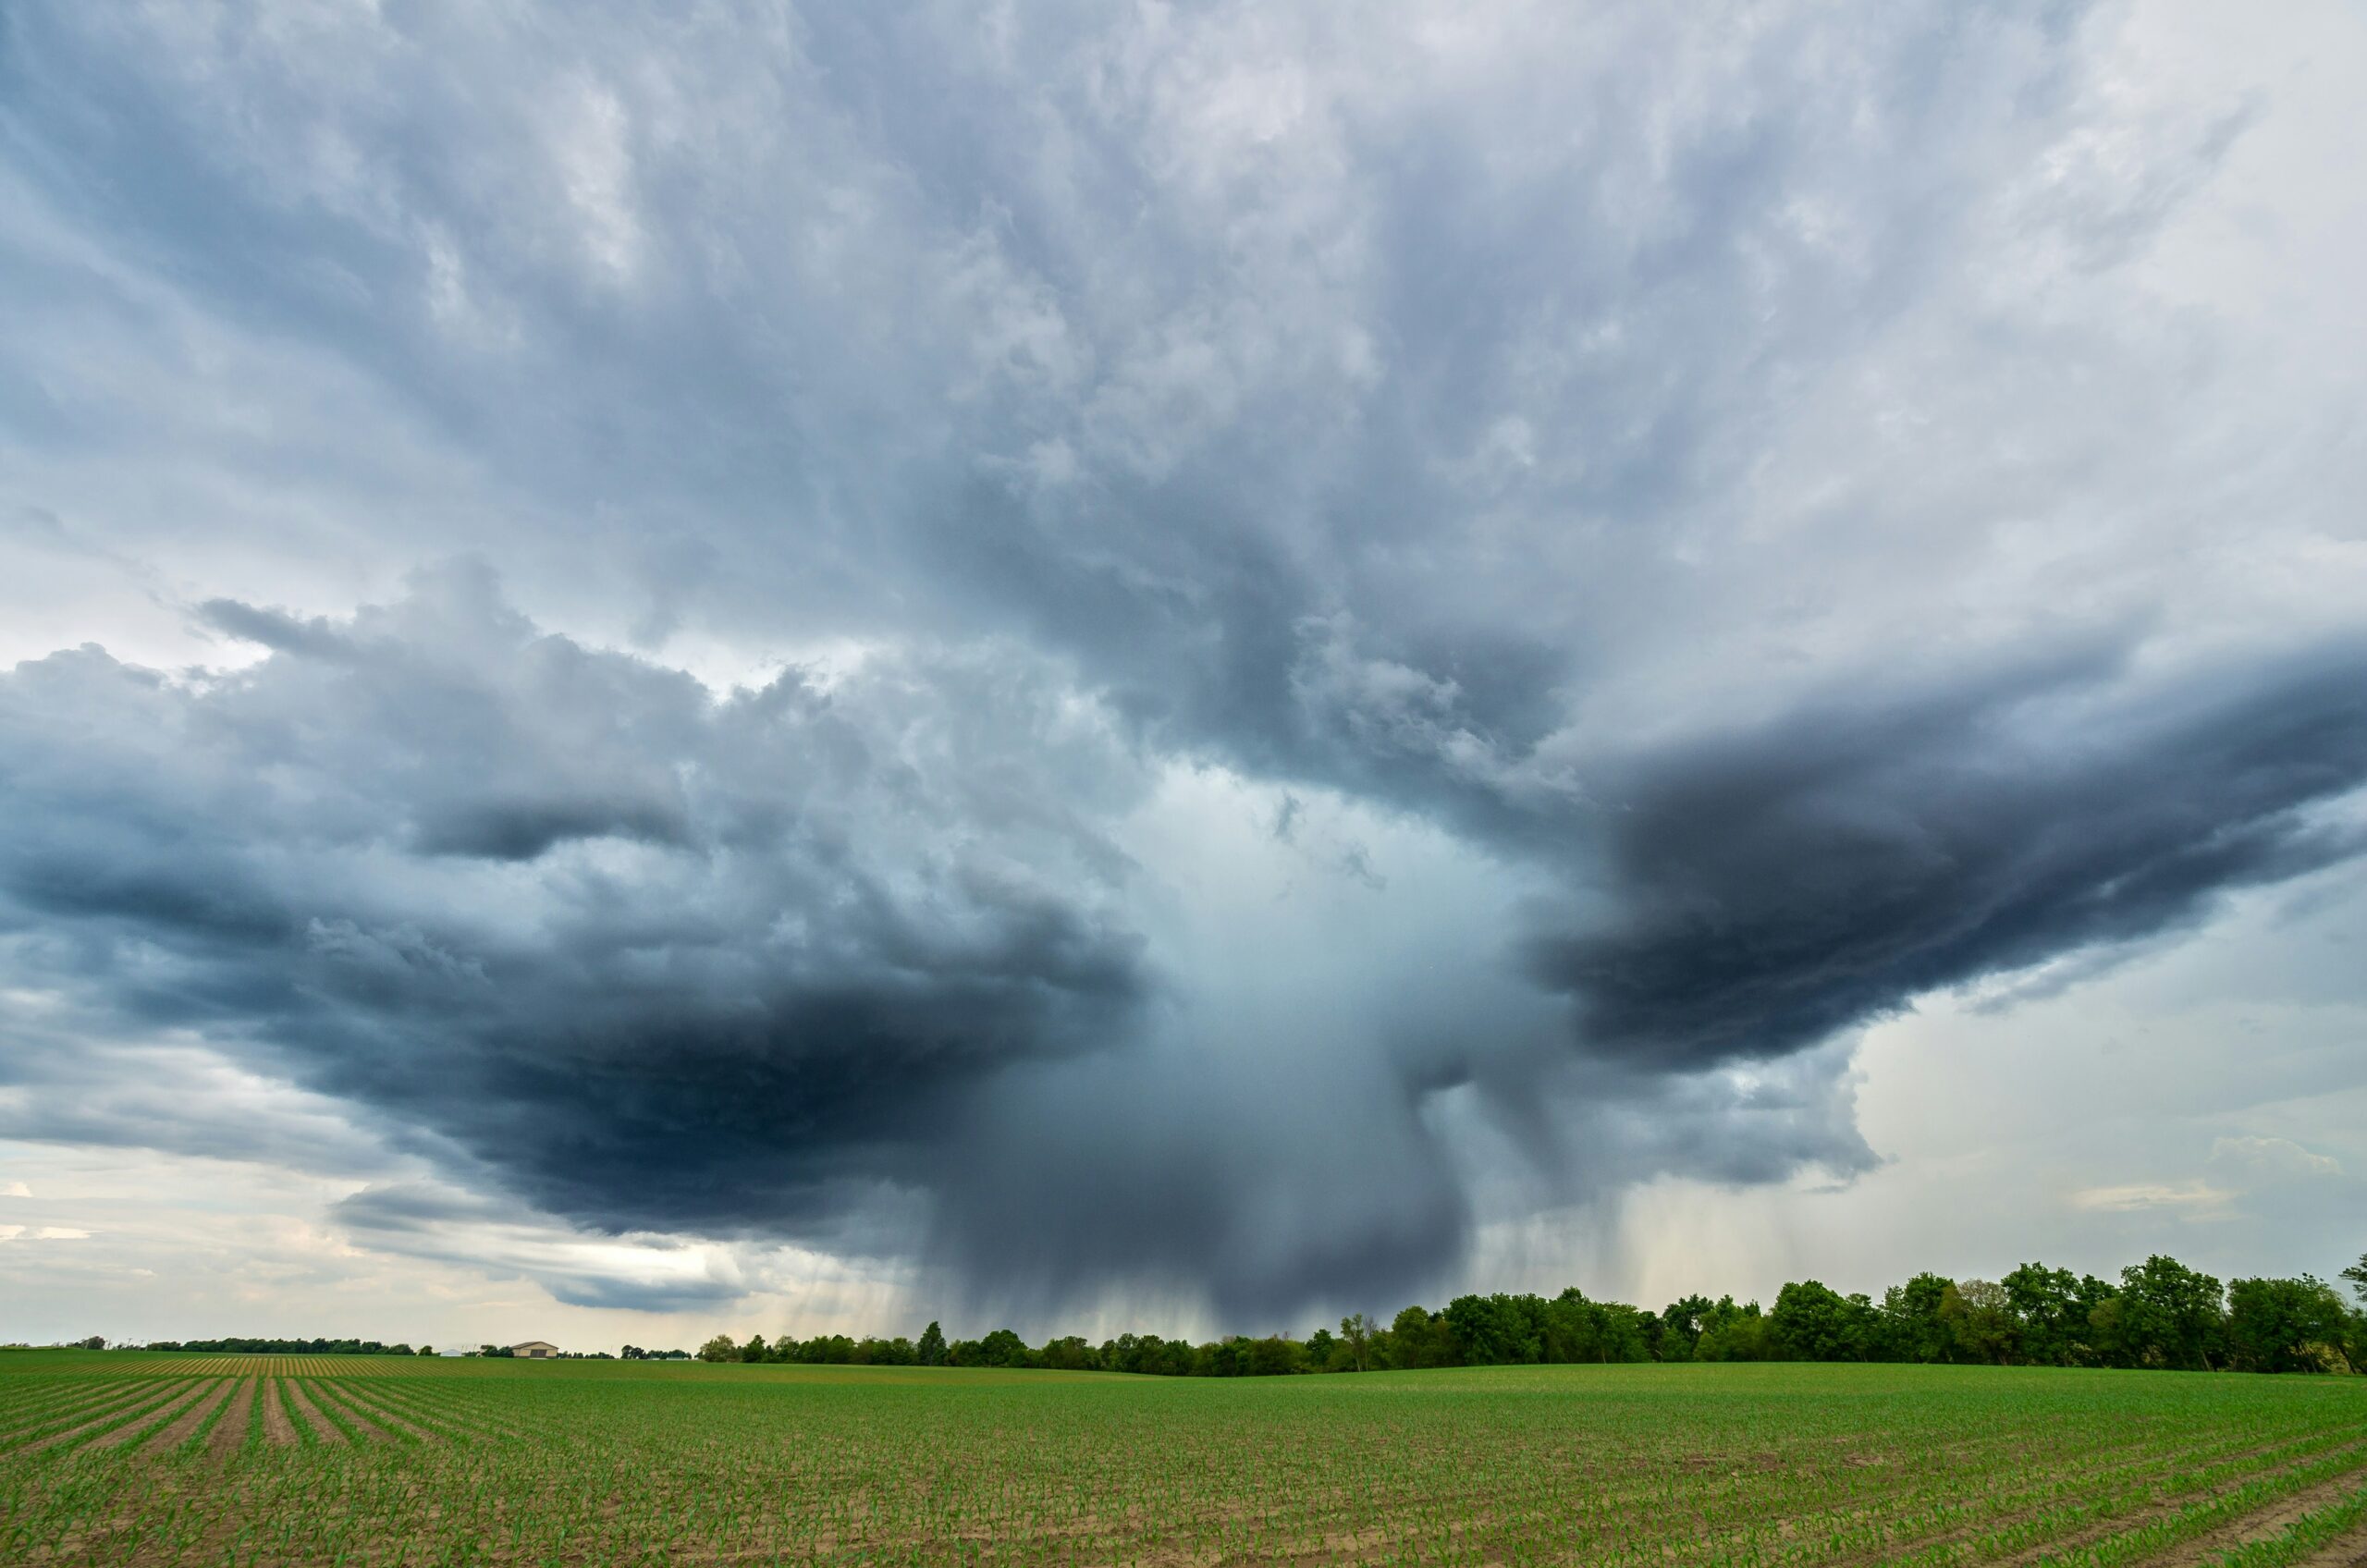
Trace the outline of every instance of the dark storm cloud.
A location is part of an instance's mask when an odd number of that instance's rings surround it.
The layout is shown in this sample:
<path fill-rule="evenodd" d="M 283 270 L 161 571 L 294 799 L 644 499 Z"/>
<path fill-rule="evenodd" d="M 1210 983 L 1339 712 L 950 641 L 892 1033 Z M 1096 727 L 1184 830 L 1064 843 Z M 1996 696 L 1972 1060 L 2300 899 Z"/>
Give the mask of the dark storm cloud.
<path fill-rule="evenodd" d="M 183 687 L 85 651 L 24 666 L 4 680 L 0 917 L 22 966 L 104 996 L 119 1020 L 198 1029 L 317 1088 L 436 1133 L 552 1212 L 607 1228 L 825 1229 L 861 1182 L 891 1179 L 978 1081 L 1013 1064 L 1102 1047 L 1143 1003 L 1148 984 L 1137 938 L 1110 910 L 1107 846 L 1036 800 L 1067 795 L 1047 775 L 1095 750 L 1009 671 L 908 668 L 828 694 L 792 676 L 718 700 L 681 675 L 534 633 L 465 570 L 324 636 L 288 642 L 250 670 Z M 963 724 L 1001 735 L 1008 751 L 979 755 L 957 738 Z"/>
<path fill-rule="evenodd" d="M 1577 999 L 1583 1048 L 1666 1072 L 1785 1055 L 1939 988 L 2189 925 L 2224 890 L 2297 876 L 2359 853 L 2361 830 L 2310 812 L 2367 781 L 2367 652 L 2349 644 L 2116 696 L 2054 668 L 1900 702 L 1829 706 L 1641 759 L 1602 788 L 1600 888 L 1607 913 L 1589 928 L 1534 942 L 1530 973 Z"/>
<path fill-rule="evenodd" d="M 157 672 L 74 633 L 0 682 L 0 935 L 8 980 L 68 998 L 76 1023 L 12 1034 L 13 1134 L 235 1147 L 227 1127 L 32 1068 L 109 1029 L 172 1035 L 330 1096 L 458 1188 L 373 1188 L 341 1222 L 398 1250 L 547 1212 L 595 1230 L 783 1235 L 894 1251 L 875 1213 L 918 1196 L 926 1256 L 976 1295 L 1043 1314 L 1109 1287 L 1210 1299 L 1234 1321 L 1346 1295 L 1362 1307 L 1452 1280 L 1481 1223 L 1668 1173 L 1744 1184 L 1872 1165 L 1850 1106 L 1846 1031 L 1931 991 L 2178 929 L 2215 899 L 2353 852 L 2315 808 L 2367 782 L 2355 605 L 2288 614 L 2293 561 L 2359 445 L 2337 416 L 2299 418 L 2174 288 L 2126 276 L 2269 113 L 2254 101 L 2130 104 L 2096 6 L 1937 6 L 1348 7 L 696 8 L 415 6 L 303 14 L 16 6 L 0 30 L 0 502 L 51 560 L 91 540 L 247 668 Z M 1273 858 L 1367 904 L 1206 917 L 1256 938 L 1191 947 L 1195 912 Z M 681 1305 L 747 1285 L 538 1260 L 526 1271 L 569 1301 Z M 1237 780 L 1247 843 L 1160 792 L 1202 769 Z M 813 668 L 718 698 L 669 664 L 753 666 L 819 647 Z M 354 586 L 469 551 L 485 558 L 350 617 Z M 1407 848 L 1446 841 L 1476 871 L 1439 892 Z M 2226 587 L 2265 561 L 2270 611 Z"/>

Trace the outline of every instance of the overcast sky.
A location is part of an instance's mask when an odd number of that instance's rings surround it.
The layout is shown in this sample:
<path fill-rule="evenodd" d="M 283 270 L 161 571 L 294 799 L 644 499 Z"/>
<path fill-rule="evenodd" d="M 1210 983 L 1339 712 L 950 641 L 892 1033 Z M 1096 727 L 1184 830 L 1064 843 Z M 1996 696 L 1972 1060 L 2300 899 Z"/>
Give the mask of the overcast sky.
<path fill-rule="evenodd" d="M 0 9 L 0 1338 L 282 1333 L 692 1345 L 710 1331 L 1276 1330 L 1479 1289 L 1563 1287 L 1639 1301 L 2054 1264 L 2105 1272 L 2160 1249 L 2225 1276 L 2336 1270 L 2367 1246 L 2367 17 L 2348 4 L 1169 5 L 33 4 Z"/>

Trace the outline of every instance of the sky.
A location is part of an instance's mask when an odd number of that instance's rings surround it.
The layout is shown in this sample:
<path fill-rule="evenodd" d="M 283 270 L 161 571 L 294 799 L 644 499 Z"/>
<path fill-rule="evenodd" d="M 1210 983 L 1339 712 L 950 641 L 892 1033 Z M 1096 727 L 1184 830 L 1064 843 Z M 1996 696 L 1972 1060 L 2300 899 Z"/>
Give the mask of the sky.
<path fill-rule="evenodd" d="M 1478 1290 L 1579 1288 L 1636 1302 L 2055 1265 L 2105 1273 L 2160 1250 L 2225 1277 L 2336 1271 L 2367 1245 L 2367 482 L 2366 15 L 2325 4 L 1531 4 L 458 5 L 434 1 L 31 4 L 0 8 L 0 1333 L 2 1339 L 281 1335 L 693 1346 L 711 1332 L 1274 1332 Z"/>

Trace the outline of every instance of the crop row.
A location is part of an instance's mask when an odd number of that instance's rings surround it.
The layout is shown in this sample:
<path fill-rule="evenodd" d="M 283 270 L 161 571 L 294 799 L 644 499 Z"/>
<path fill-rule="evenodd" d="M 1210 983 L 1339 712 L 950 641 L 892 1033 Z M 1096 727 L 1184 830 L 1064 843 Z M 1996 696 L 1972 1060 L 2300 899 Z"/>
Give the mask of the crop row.
<path fill-rule="evenodd" d="M 552 1367 L 550 1376 L 357 1376 L 350 1363 L 325 1376 L 0 1378 L 0 1557 L 7 1561 L 245 1563 L 1052 1562 L 1594 1563 L 1776 1568 L 2079 1564 L 2086 1568 L 2232 1554 L 2242 1568 L 2281 1568 L 2367 1525 L 2367 1392 L 2354 1381 L 1899 1368 L 1556 1368 L 1232 1383 L 1039 1378 L 883 1381 L 737 1374 L 650 1379 Z"/>

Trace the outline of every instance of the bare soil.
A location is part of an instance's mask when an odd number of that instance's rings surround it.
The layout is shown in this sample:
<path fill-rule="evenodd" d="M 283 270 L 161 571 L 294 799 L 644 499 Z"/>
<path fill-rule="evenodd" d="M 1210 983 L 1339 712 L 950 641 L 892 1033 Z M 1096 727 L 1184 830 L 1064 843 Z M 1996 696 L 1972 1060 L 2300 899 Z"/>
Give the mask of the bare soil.
<path fill-rule="evenodd" d="M 2201 1537 L 2177 1546 L 2155 1560 L 2162 1568 L 2194 1568 L 2214 1561 L 2227 1549 L 2277 1536 L 2307 1514 L 2348 1498 L 2359 1488 L 2360 1476 L 2355 1472 L 2285 1498 Z"/>
<path fill-rule="evenodd" d="M 226 1462 L 244 1442 L 251 1417 L 251 1410 L 259 1387 L 258 1379 L 251 1378 L 239 1381 L 231 1404 L 211 1436 L 208 1451 L 208 1458 L 218 1464 Z"/>
<path fill-rule="evenodd" d="M 2363 1526 L 2328 1543 L 2315 1553 L 2302 1560 L 2295 1568 L 2360 1568 L 2367 1563 L 2367 1526 Z"/>
<path fill-rule="evenodd" d="M 344 1445 L 348 1441 L 346 1435 L 314 1405 L 303 1384 L 294 1379 L 289 1379 L 287 1385 L 299 1415 L 308 1424 L 320 1440 L 326 1444 Z"/>
<path fill-rule="evenodd" d="M 140 1402 L 134 1401 L 113 1406 L 69 1429 L 29 1445 L 20 1452 L 27 1453 L 37 1452 L 53 1447 L 75 1442 L 84 1438 L 93 1429 L 119 1418 L 127 1407 L 136 1407 Z M 185 1392 L 165 1400 L 159 1408 L 172 1404 L 177 1400 L 187 1396 Z M 137 1417 L 129 1425 L 137 1426 L 149 1417 Z"/>
<path fill-rule="evenodd" d="M 395 1414 L 380 1403 L 367 1399 L 346 1386 L 332 1384 L 325 1387 L 359 1422 L 364 1418 L 383 1431 L 399 1431 L 423 1441 L 439 1441 L 436 1435 Z"/>
<path fill-rule="evenodd" d="M 165 1453 L 190 1438 L 212 1412 L 230 1394 L 235 1385 L 233 1380 L 225 1378 L 217 1381 L 210 1391 L 155 1433 L 141 1448 L 142 1456 L 156 1456 Z"/>
<path fill-rule="evenodd" d="M 298 1433 L 283 1404 L 278 1393 L 278 1378 L 264 1383 L 259 1395 L 264 1401 L 265 1432 L 267 1443 L 276 1447 L 294 1446 L 299 1440 Z"/>
<path fill-rule="evenodd" d="M 342 1389 L 327 1380 L 309 1380 L 303 1385 L 304 1392 L 324 1414 L 334 1411 L 366 1441 L 386 1440 L 386 1434 L 375 1420 L 364 1413 Z"/>

